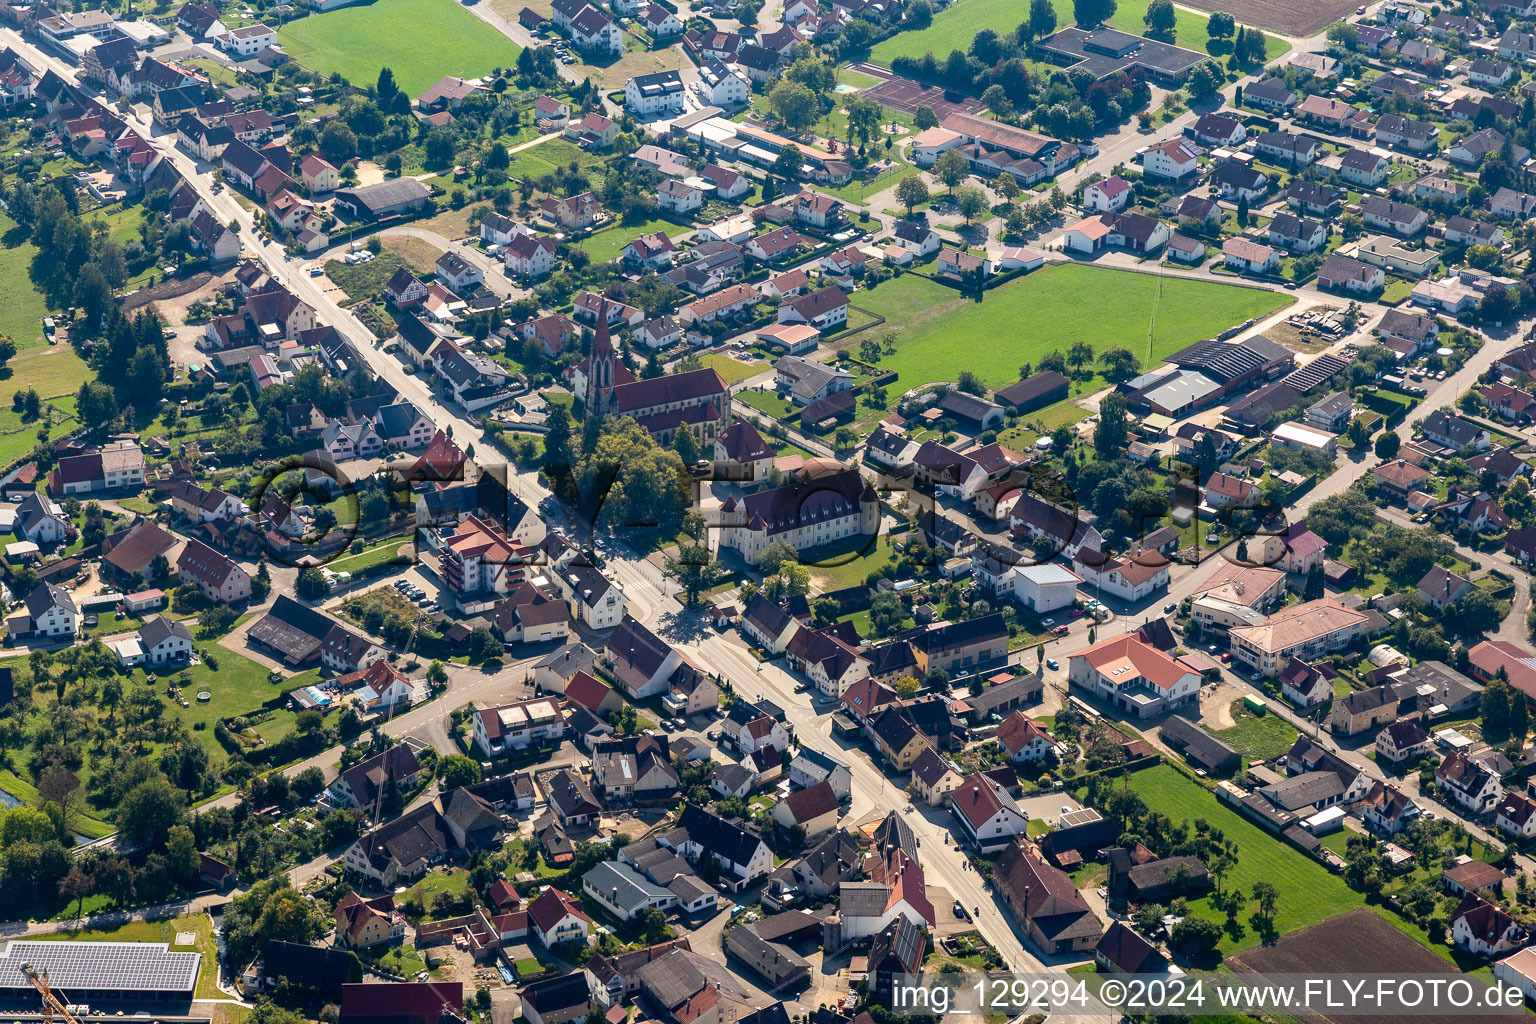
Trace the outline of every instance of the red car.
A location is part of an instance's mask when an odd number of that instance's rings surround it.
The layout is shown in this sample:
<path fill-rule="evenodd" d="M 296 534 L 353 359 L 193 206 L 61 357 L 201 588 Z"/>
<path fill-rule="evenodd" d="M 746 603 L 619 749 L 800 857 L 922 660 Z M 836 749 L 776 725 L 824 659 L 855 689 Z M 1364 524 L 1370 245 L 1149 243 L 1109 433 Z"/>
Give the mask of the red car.
<path fill-rule="evenodd" d="M 1222 653 L 1221 658 L 1222 663 L 1230 663 L 1232 656 L 1231 651 Z"/>
<path fill-rule="evenodd" d="M 1058 625 L 1051 630 L 1051 635 L 1059 637 L 1068 634 L 1068 627 L 1065 625 Z"/>
<path fill-rule="evenodd" d="M 1074 619 L 1081 617 L 1083 613 L 1082 609 L 1077 608 L 1073 608 L 1070 613 L 1070 617 Z"/>

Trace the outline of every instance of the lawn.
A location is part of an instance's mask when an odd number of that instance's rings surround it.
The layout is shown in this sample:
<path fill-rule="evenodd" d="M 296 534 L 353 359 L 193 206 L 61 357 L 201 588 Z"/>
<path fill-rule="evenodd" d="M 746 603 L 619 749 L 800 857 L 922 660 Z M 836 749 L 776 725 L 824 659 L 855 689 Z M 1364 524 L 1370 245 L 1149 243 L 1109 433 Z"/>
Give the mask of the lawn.
<path fill-rule="evenodd" d="M 854 538 L 851 543 L 819 550 L 809 550 L 802 553 L 801 562 L 811 569 L 812 574 L 824 592 L 862 585 L 871 572 L 887 565 L 893 553 L 889 537 L 882 533 L 872 545 L 866 538 Z"/>
<path fill-rule="evenodd" d="M 446 893 L 457 895 L 466 891 L 469 883 L 469 873 L 461 868 L 450 871 L 436 870 L 428 873 L 403 893 L 396 897 L 396 905 L 414 897 L 428 912 L 428 919 L 432 919 L 433 902 L 438 895 Z"/>
<path fill-rule="evenodd" d="M 88 377 L 85 363 L 69 348 L 48 346 L 43 331 L 42 319 L 50 313 L 45 297 L 29 284 L 30 264 L 38 249 L 27 240 L 25 230 L 6 214 L 0 211 L 0 278 L 10 282 L 6 289 L 5 301 L 0 302 L 0 331 L 16 343 L 17 354 L 0 374 L 0 383 L 8 380 L 32 386 L 45 398 L 73 394 Z M 30 449 L 37 439 L 28 432 L 21 435 L 26 441 L 17 452 L 0 440 L 8 461 Z M 12 425 L 0 424 L 0 432 L 11 429 Z"/>
<path fill-rule="evenodd" d="M 1088 340 L 1099 352 L 1113 344 L 1128 347 L 1147 368 L 1174 351 L 1249 319 L 1269 313 L 1294 301 L 1291 297 L 1266 291 L 1069 264 L 1051 266 L 987 292 L 983 303 L 974 303 L 945 288 L 949 301 L 920 306 L 919 316 L 888 316 L 897 333 L 896 353 L 881 357 L 879 366 L 899 373 L 898 392 L 931 382 L 955 380 L 962 369 L 972 370 L 988 387 L 1001 387 L 1016 380 L 1022 362 L 1036 363 L 1053 349 L 1065 353 L 1075 341 Z M 913 301 L 881 293 L 914 288 L 932 297 L 933 282 L 907 275 L 858 298 L 861 305 L 879 312 L 878 304 L 889 302 L 889 308 L 906 309 Z"/>
<path fill-rule="evenodd" d="M 729 386 L 749 378 L 766 372 L 769 368 L 760 363 L 756 364 L 747 364 L 722 353 L 707 353 L 700 358 L 704 367 L 715 369 Z"/>
<path fill-rule="evenodd" d="M 946 8 L 935 14 L 929 27 L 920 31 L 900 33 L 876 45 L 871 51 L 871 61 L 887 67 L 898 56 L 921 57 L 930 50 L 942 62 L 953 49 L 967 51 L 976 32 L 990 27 L 1002 35 L 1011 35 L 1021 22 L 1028 19 L 1028 5 L 1014 0 L 956 0 Z M 1207 52 L 1206 16 L 1176 6 L 1177 22 L 1175 43 L 1199 52 Z M 1146 32 L 1144 20 L 1149 0 L 1126 0 L 1119 4 L 1108 24 L 1123 31 L 1139 34 Z M 1059 28 L 1073 25 L 1072 6 L 1065 0 L 1053 0 Z M 1272 59 L 1290 49 L 1285 42 L 1272 35 L 1266 35 L 1268 57 Z"/>
<path fill-rule="evenodd" d="M 776 391 L 772 390 L 763 391 L 751 389 L 741 391 L 733 396 L 734 399 L 777 419 L 783 419 L 794 411 L 794 407 Z"/>
<path fill-rule="evenodd" d="M 483 76 L 495 68 L 515 66 L 520 48 L 452 0 L 377 0 L 372 4 L 312 15 L 285 24 L 279 31 L 279 41 L 288 54 L 308 69 L 326 76 L 337 72 L 358 87 L 373 86 L 383 65 L 391 68 L 399 88 L 414 98 L 447 74 L 468 78 Z"/>
<path fill-rule="evenodd" d="M 594 233 L 577 244 L 590 256 L 593 263 L 603 263 L 617 259 L 625 246 L 631 241 L 643 235 L 661 232 L 673 239 L 691 229 L 660 217 L 639 223 L 621 223 Z"/>
<path fill-rule="evenodd" d="M 365 550 L 355 555 L 350 555 L 329 563 L 326 567 L 335 572 L 347 572 L 354 573 L 396 559 L 405 540 L 397 535 L 374 547 Z M 403 559 L 400 564 L 408 564 Z"/>
<path fill-rule="evenodd" d="M 1280 936 L 1364 905 L 1364 899 L 1326 869 L 1218 801 L 1216 797 L 1166 764 L 1130 775 L 1129 784 L 1151 810 L 1167 814 L 1174 822 L 1203 820 L 1222 831 L 1238 848 L 1237 864 L 1224 882 L 1227 887 L 1239 887 L 1250 894 L 1254 883 L 1264 879 L 1276 885 L 1280 892 L 1275 915 L 1275 929 Z M 1245 932 L 1236 939 L 1225 932 L 1219 949 L 1226 954 L 1258 945 L 1261 936 L 1247 925 L 1247 912 L 1238 916 Z M 1226 915 L 1212 907 L 1208 896 L 1189 901 L 1192 914 L 1222 923 Z"/>
<path fill-rule="evenodd" d="M 1092 415 L 1091 411 L 1067 400 L 1041 410 L 1026 414 L 1015 426 L 1001 432 L 997 440 L 1005 446 L 1021 452 L 1032 446 L 1040 436 L 1050 434 L 1060 427 L 1070 427 Z"/>
<path fill-rule="evenodd" d="M 1284 719 L 1272 714 L 1256 715 L 1239 700 L 1232 703 L 1231 710 L 1235 725 L 1221 730 L 1206 729 L 1219 739 L 1239 751 L 1245 761 L 1275 757 L 1291 748 L 1299 734 Z"/>

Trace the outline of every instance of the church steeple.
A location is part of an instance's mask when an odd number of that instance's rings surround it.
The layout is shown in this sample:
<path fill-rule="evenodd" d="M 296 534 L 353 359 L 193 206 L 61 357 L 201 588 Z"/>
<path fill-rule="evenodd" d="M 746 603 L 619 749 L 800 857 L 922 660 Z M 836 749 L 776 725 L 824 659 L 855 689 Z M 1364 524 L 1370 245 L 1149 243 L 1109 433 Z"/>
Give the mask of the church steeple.
<path fill-rule="evenodd" d="M 608 301 L 604 299 L 598 304 L 596 334 L 589 357 L 587 391 L 585 408 L 587 417 L 594 418 L 610 414 L 612 409 L 616 353 L 610 337 L 608 322 Z"/>

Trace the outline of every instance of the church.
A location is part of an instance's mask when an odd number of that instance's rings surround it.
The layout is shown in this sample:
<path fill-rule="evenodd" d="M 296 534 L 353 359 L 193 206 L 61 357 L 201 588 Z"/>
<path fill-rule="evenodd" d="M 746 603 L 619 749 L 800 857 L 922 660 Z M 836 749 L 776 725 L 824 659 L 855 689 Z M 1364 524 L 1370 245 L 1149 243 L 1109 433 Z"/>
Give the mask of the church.
<path fill-rule="evenodd" d="M 716 369 L 708 368 L 638 381 L 619 360 L 607 325 L 606 301 L 598 312 L 596 333 L 590 355 L 577 370 L 574 391 L 584 402 L 586 418 L 608 415 L 631 417 L 660 444 L 670 445 L 679 429 L 687 427 L 703 445 L 711 445 L 730 423 L 731 403 L 730 390 Z"/>

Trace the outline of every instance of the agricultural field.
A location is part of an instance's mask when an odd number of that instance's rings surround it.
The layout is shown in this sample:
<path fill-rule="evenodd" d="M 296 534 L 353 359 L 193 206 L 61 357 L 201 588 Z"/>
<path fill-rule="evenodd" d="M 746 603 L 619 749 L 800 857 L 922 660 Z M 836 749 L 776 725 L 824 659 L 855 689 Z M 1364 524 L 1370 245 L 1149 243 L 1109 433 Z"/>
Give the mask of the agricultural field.
<path fill-rule="evenodd" d="M 312 15 L 287 23 L 279 29 L 279 42 L 294 60 L 323 76 L 338 73 L 360 88 L 373 85 L 382 66 L 391 67 L 398 87 L 414 98 L 447 74 L 471 79 L 514 64 L 520 51 L 518 46 L 451 0 L 379 0 L 371 4 Z"/>
<path fill-rule="evenodd" d="M 1222 10 L 1247 23 L 1276 30 L 1298 38 L 1312 35 L 1323 30 L 1327 25 L 1348 15 L 1356 5 L 1346 0 L 1191 0 L 1191 6 L 1211 11 Z"/>
<path fill-rule="evenodd" d="M 1049 266 L 987 293 L 982 304 L 960 297 L 958 292 L 910 274 L 855 297 L 860 306 L 887 317 L 888 325 L 877 331 L 896 330 L 896 352 L 880 357 L 879 366 L 900 374 L 892 394 L 933 382 L 954 381 L 962 368 L 972 370 L 988 387 L 1001 387 L 1017 379 L 1019 366 L 1057 350 L 1065 353 L 1075 341 L 1114 338 L 1129 347 L 1146 367 L 1178 349 L 1254 317 L 1265 315 L 1295 300 L 1272 292 L 1069 264 Z M 1106 383 L 1097 374 L 1080 388 L 1085 392 Z M 967 355 L 957 359 L 957 343 Z M 1095 310 L 1089 324 L 1084 311 Z M 941 302 L 935 289 L 948 298 Z"/>
<path fill-rule="evenodd" d="M 953 50 L 967 51 L 976 31 L 990 27 L 1002 35 L 1010 35 L 1028 15 L 1028 5 L 1011 0 L 957 0 L 935 15 L 929 27 L 920 31 L 900 33 L 876 45 L 869 56 L 874 63 L 886 66 L 896 57 L 921 57 L 930 50 L 941 61 Z M 1178 7 L 1175 44 L 1199 52 L 1209 52 L 1205 16 Z M 1146 29 L 1144 20 L 1149 0 L 1127 0 L 1119 4 L 1109 24 L 1128 33 L 1143 34 Z M 1073 6 L 1066 0 L 1052 0 L 1057 16 L 1058 28 L 1073 25 Z M 1289 50 L 1289 44 L 1276 36 L 1266 36 L 1268 58 L 1273 59 Z M 1227 10 L 1232 5 L 1224 4 L 1220 9 Z M 1332 15 L 1322 23 L 1334 20 Z M 1254 0 L 1259 5 L 1267 0 Z"/>
<path fill-rule="evenodd" d="M 1318 863 L 1268 833 L 1221 802 L 1214 795 L 1166 764 L 1129 775 L 1129 784 L 1151 810 L 1167 814 L 1174 822 L 1203 820 L 1220 829 L 1237 845 L 1237 863 L 1224 884 L 1251 892 L 1252 884 L 1263 879 L 1272 882 L 1279 890 L 1274 922 L 1275 931 L 1282 936 L 1362 906 L 1365 899 Z M 1258 946 L 1262 937 L 1241 914 L 1238 919 L 1244 930 L 1238 938 L 1225 932 L 1219 948 L 1224 955 Z M 1191 913 L 1223 924 L 1226 915 L 1211 905 L 1209 895 L 1190 901 Z"/>

